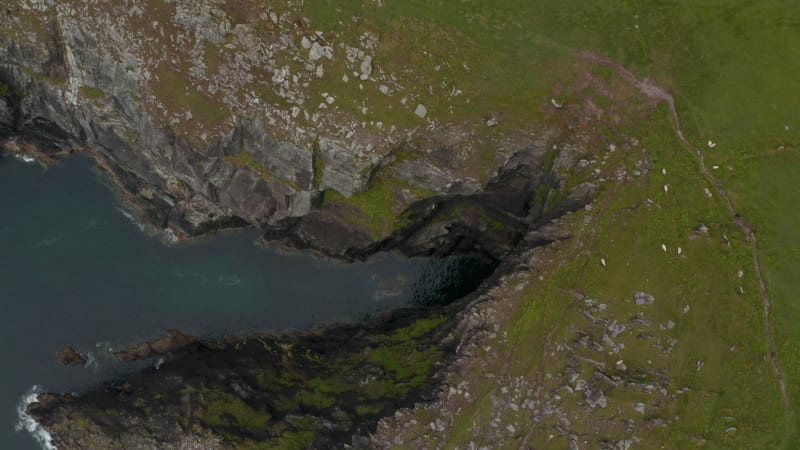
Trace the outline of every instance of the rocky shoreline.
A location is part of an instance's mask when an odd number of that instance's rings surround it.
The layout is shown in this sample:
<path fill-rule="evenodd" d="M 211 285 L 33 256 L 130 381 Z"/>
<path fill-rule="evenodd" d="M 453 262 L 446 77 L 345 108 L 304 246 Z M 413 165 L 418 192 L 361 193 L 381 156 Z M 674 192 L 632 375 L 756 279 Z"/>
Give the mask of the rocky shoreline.
<path fill-rule="evenodd" d="M 436 400 L 449 373 L 469 343 L 481 337 L 489 325 L 481 311 L 497 285 L 521 269 L 539 239 L 557 241 L 568 237 L 556 223 L 530 234 L 528 244 L 519 246 L 478 289 L 453 304 L 399 309 L 358 324 L 334 324 L 306 333 L 230 337 L 223 341 L 209 341 L 172 332 L 167 336 L 115 354 L 122 361 L 162 356 L 151 369 L 80 395 L 39 394 L 38 400 L 27 407 L 27 413 L 51 434 L 52 442 L 57 448 L 237 448 L 253 446 L 300 448 L 379 448 L 372 434 L 380 422 L 397 412 Z"/>
<path fill-rule="evenodd" d="M 455 254 L 477 254 L 501 266 L 479 292 L 452 306 L 399 311 L 369 324 L 339 326 L 312 334 L 245 338 L 238 342 L 214 343 L 182 338 L 180 349 L 147 342 L 122 358 L 170 355 L 159 369 L 140 373 L 125 382 L 89 392 L 79 397 L 44 394 L 27 411 L 53 435 L 54 442 L 61 448 L 162 447 L 231 448 L 265 442 L 322 448 L 353 443 L 352 436 L 370 434 L 380 418 L 418 402 L 432 399 L 442 379 L 441 372 L 466 332 L 463 307 L 519 263 L 514 256 L 565 237 L 547 226 L 552 220 L 586 205 L 598 191 L 595 183 L 568 185 L 565 174 L 577 157 L 568 148 L 551 149 L 544 134 L 512 131 L 485 144 L 493 150 L 480 177 L 473 175 L 472 161 L 457 155 L 476 153 L 469 128 L 495 128 L 496 120 L 440 128 L 429 122 L 405 134 L 365 131 L 354 122 L 351 130 L 317 125 L 314 137 L 291 136 L 292 124 L 238 110 L 210 135 L 185 132 L 186 120 L 164 121 L 148 80 L 152 76 L 145 64 L 99 21 L 96 29 L 84 28 L 73 12 L 59 12 L 49 25 L 58 31 L 22 41 L 11 31 L 0 36 L 0 149 L 49 161 L 80 151 L 89 151 L 137 219 L 179 239 L 196 238 L 222 229 L 256 227 L 264 230 L 264 241 L 282 240 L 289 248 L 316 252 L 342 260 L 360 260 L 380 251 L 397 251 L 409 256 L 442 257 Z M 0 22 L 12 31 L 21 26 L 12 14 L 0 13 Z M 279 40 L 287 52 L 297 50 L 286 34 Z M 282 34 L 297 32 L 280 26 L 284 17 L 271 18 Z M 361 64 L 368 80 L 374 68 Z"/>

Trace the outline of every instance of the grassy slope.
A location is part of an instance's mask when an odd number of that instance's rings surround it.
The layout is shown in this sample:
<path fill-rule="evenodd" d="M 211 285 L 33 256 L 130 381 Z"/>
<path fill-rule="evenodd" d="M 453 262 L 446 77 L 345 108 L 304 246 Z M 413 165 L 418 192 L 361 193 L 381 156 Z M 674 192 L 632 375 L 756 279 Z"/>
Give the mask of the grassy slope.
<path fill-rule="evenodd" d="M 722 164 L 723 179 L 744 216 L 756 224 L 763 249 L 762 257 L 775 306 L 773 310 L 774 336 L 795 409 L 800 401 L 800 372 L 797 359 L 800 334 L 792 320 L 800 315 L 800 305 L 792 295 L 798 288 L 798 216 L 794 206 L 798 182 L 796 149 L 799 138 L 800 94 L 800 32 L 796 2 L 705 1 L 641 2 L 564 0 L 559 2 L 511 0 L 500 4 L 484 0 L 431 2 L 409 0 L 366 9 L 364 15 L 387 29 L 410 23 L 423 30 L 426 23 L 445 35 L 464 39 L 475 76 L 464 77 L 465 91 L 483 93 L 457 113 L 500 110 L 537 118 L 537 108 L 559 76 L 569 75 L 569 48 L 594 49 L 615 58 L 641 76 L 650 76 L 673 91 L 689 139 L 699 144 L 713 139 L 719 146 L 708 150 L 709 165 Z M 693 312 L 677 326 L 679 344 L 664 366 L 673 380 L 708 392 L 690 397 L 671 407 L 684 418 L 668 432 L 656 431 L 648 438 L 678 446 L 694 445 L 685 437 L 692 434 L 710 439 L 714 446 L 761 448 L 797 445 L 795 421 L 785 422 L 780 395 L 769 366 L 762 358 L 766 350 L 762 314 L 748 246 L 720 203 L 703 195 L 707 182 L 699 176 L 695 160 L 674 138 L 672 125 L 662 112 L 651 123 L 638 125 L 635 131 L 651 150 L 653 162 L 668 169 L 672 192 L 665 198 L 656 174 L 647 184 L 624 187 L 609 206 L 596 246 L 613 264 L 609 274 L 591 264 L 580 281 L 588 295 L 603 298 L 624 314 L 631 306 L 619 301 L 638 289 L 651 290 L 661 300 L 655 314 L 660 320 L 675 319 L 677 308 L 690 303 Z M 534 347 L 532 352 L 515 353 L 518 374 L 529 375 L 542 356 L 537 347 L 569 301 L 553 287 L 575 287 L 578 261 L 570 262 L 544 286 L 533 292 L 509 325 L 518 341 Z M 487 415 L 487 396 L 465 408 L 457 423 L 452 444 L 464 444 Z M 308 14 L 324 25 L 336 7 L 359 9 L 361 1 L 310 0 L 306 2 Z M 402 37 L 422 48 L 436 50 L 437 41 L 425 33 L 411 32 Z M 630 212 L 625 209 L 650 195 L 664 209 Z M 710 225 L 712 237 L 689 241 L 689 229 L 702 221 Z M 672 249 L 682 244 L 688 258 L 664 257 L 659 247 L 663 241 Z M 644 351 L 631 344 L 631 364 L 643 364 Z M 762 157 L 762 153 L 784 146 L 784 155 Z M 733 420 L 738 425 L 736 434 L 724 433 Z M 731 248 L 720 243 L 722 233 L 731 238 Z M 698 358 L 705 360 L 703 371 L 693 369 Z M 744 287 L 744 295 L 734 294 L 738 284 Z M 741 282 L 735 274 L 740 268 L 745 273 Z M 419 78 L 428 76 L 421 65 Z"/>

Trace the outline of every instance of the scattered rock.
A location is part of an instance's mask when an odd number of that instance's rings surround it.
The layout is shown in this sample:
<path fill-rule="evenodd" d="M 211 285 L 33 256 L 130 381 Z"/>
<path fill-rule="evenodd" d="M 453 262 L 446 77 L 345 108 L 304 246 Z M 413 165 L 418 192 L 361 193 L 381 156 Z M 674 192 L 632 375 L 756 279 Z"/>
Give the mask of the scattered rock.
<path fill-rule="evenodd" d="M 640 402 L 635 405 L 635 411 L 643 415 L 645 414 L 645 404 L 641 402 Z"/>
<path fill-rule="evenodd" d="M 62 364 L 68 366 L 81 367 L 85 366 L 88 359 L 71 347 L 66 347 L 57 354 L 57 360 Z"/>
<path fill-rule="evenodd" d="M 491 128 L 494 127 L 495 127 L 500 123 L 493 117 L 486 120 L 485 123 L 486 126 Z"/>
<path fill-rule="evenodd" d="M 619 323 L 615 321 L 607 327 L 611 335 L 614 339 L 624 332 L 626 328 L 623 324 Z"/>
<path fill-rule="evenodd" d="M 585 393 L 585 399 L 588 405 L 593 408 L 597 407 L 604 408 L 607 406 L 607 399 L 601 390 L 587 390 Z"/>
<path fill-rule="evenodd" d="M 426 117 L 427 113 L 427 109 L 424 105 L 420 104 L 416 107 L 415 112 L 415 114 L 419 117 L 424 119 Z"/>
<path fill-rule="evenodd" d="M 653 295 L 641 291 L 637 291 L 634 293 L 635 303 L 637 306 L 646 305 L 652 304 L 655 300 Z"/>
<path fill-rule="evenodd" d="M 311 46 L 309 50 L 309 60 L 313 62 L 317 61 L 325 56 L 328 59 L 332 59 L 333 55 L 333 49 L 329 46 L 324 47 L 315 41 Z"/>
<path fill-rule="evenodd" d="M 364 81 L 368 80 L 371 74 L 373 69 L 372 64 L 372 57 L 368 55 L 364 57 L 364 58 L 360 66 L 360 80 Z"/>
<path fill-rule="evenodd" d="M 617 387 L 617 382 L 613 379 L 607 374 L 601 370 L 595 369 L 594 376 L 595 374 L 595 378 L 605 383 L 608 388 L 612 389 Z"/>

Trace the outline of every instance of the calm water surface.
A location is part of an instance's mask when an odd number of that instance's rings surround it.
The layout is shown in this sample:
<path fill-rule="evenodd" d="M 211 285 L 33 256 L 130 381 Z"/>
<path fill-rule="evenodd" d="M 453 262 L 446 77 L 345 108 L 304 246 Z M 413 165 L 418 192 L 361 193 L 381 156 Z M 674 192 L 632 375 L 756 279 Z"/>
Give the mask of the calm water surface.
<path fill-rule="evenodd" d="M 176 328 L 206 337 L 251 331 L 307 329 L 318 323 L 356 319 L 413 302 L 446 301 L 467 293 L 487 274 L 488 268 L 469 258 L 453 258 L 443 261 L 405 259 L 385 253 L 361 264 L 345 265 L 303 254 L 287 254 L 253 245 L 257 232 L 231 234 L 171 247 L 142 232 L 126 215 L 112 192 L 100 183 L 88 157 L 73 157 L 48 170 L 10 158 L 0 158 L 0 346 L 3 369 L 0 373 L 0 449 L 35 449 L 40 447 L 27 431 L 15 431 L 21 400 L 36 386 L 45 391 L 78 392 L 133 370 L 112 360 L 109 352 L 161 335 L 167 328 Z M 69 344 L 92 358 L 89 368 L 71 368 L 60 366 L 55 359 L 56 352 Z"/>

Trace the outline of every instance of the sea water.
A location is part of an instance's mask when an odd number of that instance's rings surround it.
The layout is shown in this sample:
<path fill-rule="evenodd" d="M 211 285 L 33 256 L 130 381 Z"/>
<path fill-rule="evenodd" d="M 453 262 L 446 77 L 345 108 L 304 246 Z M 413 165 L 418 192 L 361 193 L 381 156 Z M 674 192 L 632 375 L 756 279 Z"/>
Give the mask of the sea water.
<path fill-rule="evenodd" d="M 99 178 L 89 157 L 75 155 L 50 168 L 11 157 L 0 158 L 0 359 L 0 448 L 19 449 L 48 448 L 48 437 L 23 411 L 39 391 L 79 392 L 120 377 L 154 360 L 126 366 L 113 360 L 112 352 L 161 335 L 170 327 L 205 337 L 289 330 L 307 330 L 318 324 L 354 320 L 411 303 L 447 302 L 473 290 L 491 268 L 469 257 L 434 260 L 380 254 L 361 264 L 343 264 L 305 254 L 255 246 L 258 231 L 228 233 L 193 242 L 170 245 L 162 238 L 151 236 Z M 63 367 L 56 362 L 56 352 L 70 345 L 90 358 L 86 368 Z"/>

